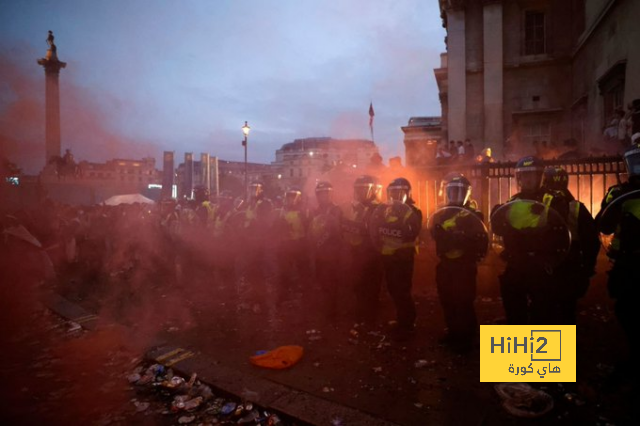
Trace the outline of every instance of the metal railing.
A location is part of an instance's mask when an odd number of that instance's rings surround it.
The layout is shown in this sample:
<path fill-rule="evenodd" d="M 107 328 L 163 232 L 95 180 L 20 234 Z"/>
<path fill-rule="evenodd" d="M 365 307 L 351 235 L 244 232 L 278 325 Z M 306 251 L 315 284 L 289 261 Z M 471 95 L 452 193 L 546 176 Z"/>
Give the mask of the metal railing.
<path fill-rule="evenodd" d="M 515 162 L 497 162 L 480 164 L 451 164 L 415 169 L 417 185 L 414 185 L 414 197 L 425 217 L 429 217 L 445 201 L 440 191 L 441 181 L 446 174 L 452 172 L 459 172 L 465 175 L 472 183 L 472 198 L 475 199 L 486 218 L 494 205 L 506 202 L 513 195 L 518 191 L 515 175 Z M 591 157 L 579 159 L 561 160 L 548 160 L 544 161 L 545 166 L 562 166 L 569 175 L 569 189 L 575 197 L 585 205 L 594 216 L 599 210 L 601 201 L 609 187 L 620 182 L 620 175 L 627 174 L 622 158 L 617 155 L 607 157 Z"/>

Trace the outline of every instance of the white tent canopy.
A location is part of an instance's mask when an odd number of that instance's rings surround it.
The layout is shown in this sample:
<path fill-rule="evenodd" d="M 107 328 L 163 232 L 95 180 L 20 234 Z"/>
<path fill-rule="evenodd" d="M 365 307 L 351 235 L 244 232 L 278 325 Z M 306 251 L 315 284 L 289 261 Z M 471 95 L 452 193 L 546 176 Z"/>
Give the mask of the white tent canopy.
<path fill-rule="evenodd" d="M 134 194 L 130 194 L 116 195 L 111 197 L 104 201 L 104 204 L 107 205 L 113 206 L 121 204 L 129 204 L 138 203 L 151 204 L 155 204 L 154 201 L 138 193 Z"/>

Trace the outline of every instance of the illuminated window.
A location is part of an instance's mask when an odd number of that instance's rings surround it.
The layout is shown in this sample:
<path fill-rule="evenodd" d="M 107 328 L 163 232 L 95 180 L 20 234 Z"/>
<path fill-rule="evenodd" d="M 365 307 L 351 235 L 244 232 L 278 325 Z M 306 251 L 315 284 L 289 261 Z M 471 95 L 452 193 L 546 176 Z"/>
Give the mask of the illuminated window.
<path fill-rule="evenodd" d="M 524 55 L 538 55 L 546 53 L 545 32 L 545 16 L 544 12 L 536 11 L 525 11 L 524 26 Z"/>

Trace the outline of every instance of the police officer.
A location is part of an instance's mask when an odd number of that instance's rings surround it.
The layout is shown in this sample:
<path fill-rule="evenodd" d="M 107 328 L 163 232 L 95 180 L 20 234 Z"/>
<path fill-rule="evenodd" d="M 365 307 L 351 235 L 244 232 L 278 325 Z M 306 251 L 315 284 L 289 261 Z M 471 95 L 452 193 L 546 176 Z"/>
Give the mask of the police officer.
<path fill-rule="evenodd" d="M 504 251 L 500 254 L 506 262 L 505 272 L 500 276 L 500 286 L 506 318 L 509 324 L 553 324 L 553 315 L 549 315 L 550 308 L 555 310 L 555 301 L 554 286 L 558 283 L 548 262 L 555 257 L 549 254 L 562 249 L 565 244 L 568 251 L 568 232 L 562 218 L 566 218 L 568 213 L 568 203 L 561 193 L 548 191 L 541 187 L 544 167 L 540 159 L 529 156 L 521 159 L 516 163 L 515 173 L 520 192 L 511 197 L 505 207 L 495 206 L 491 219 L 493 233 L 504 238 Z"/>
<path fill-rule="evenodd" d="M 611 298 L 615 299 L 615 312 L 628 340 L 631 366 L 640 360 L 640 329 L 637 324 L 638 301 L 640 297 L 640 199 L 639 193 L 629 194 L 640 189 L 640 143 L 636 143 L 626 150 L 623 156 L 628 175 L 628 181 L 610 188 L 602 202 L 601 210 L 596 218 L 601 233 L 608 235 L 613 234 L 613 239 L 607 254 L 613 262 L 613 266 L 609 272 L 608 291 Z M 631 368 L 636 375 L 635 369 Z"/>
<path fill-rule="evenodd" d="M 219 281 L 223 287 L 231 289 L 231 296 L 237 296 L 237 291 L 235 279 L 235 264 L 234 260 L 237 254 L 238 246 L 237 239 L 233 236 L 236 229 L 233 222 L 236 212 L 233 194 L 227 190 L 222 190 L 217 198 L 217 204 L 213 214 L 213 256 L 215 260 L 216 269 Z"/>
<path fill-rule="evenodd" d="M 343 237 L 347 244 L 350 252 L 350 268 L 349 272 L 355 295 L 355 320 L 359 323 L 365 323 L 370 326 L 375 324 L 377 317 L 379 295 L 382 281 L 383 273 L 380 254 L 373 245 L 369 237 L 369 220 L 375 208 L 380 204 L 381 186 L 375 176 L 364 175 L 357 178 L 354 183 L 353 202 L 346 212 L 345 218 L 342 222 Z"/>
<path fill-rule="evenodd" d="M 333 201 L 333 187 L 329 182 L 321 181 L 316 184 L 315 191 L 318 208 L 312 212 L 309 230 L 311 245 L 315 268 L 315 275 L 317 286 L 321 293 L 324 314 L 329 321 L 335 321 L 338 312 L 339 292 L 341 281 L 340 267 L 343 245 L 341 229 L 342 211 Z"/>
<path fill-rule="evenodd" d="M 271 239 L 270 231 L 273 218 L 273 206 L 271 202 L 264 194 L 263 185 L 259 182 L 255 182 L 250 185 L 249 192 L 249 200 L 245 200 L 241 229 L 243 234 L 242 243 L 243 249 L 246 254 L 244 258 L 246 275 L 249 293 L 249 297 L 263 298 L 264 284 L 268 274 L 269 263 L 267 257 L 267 252 Z"/>
<path fill-rule="evenodd" d="M 308 277 L 309 265 L 309 259 L 307 247 L 307 238 L 308 216 L 302 205 L 302 193 L 300 189 L 292 187 L 285 191 L 283 199 L 283 207 L 278 211 L 274 224 L 274 228 L 278 245 L 276 250 L 278 270 L 278 286 L 276 290 L 277 303 L 280 303 L 291 298 L 296 290 L 302 290 L 305 297 L 311 292 L 307 283 L 304 288 L 300 288 L 300 281 Z M 297 273 L 297 280 L 298 286 L 294 286 L 294 272 Z"/>
<path fill-rule="evenodd" d="M 416 207 L 411 195 L 411 186 L 408 180 L 404 178 L 397 178 L 390 183 L 387 189 L 388 203 L 378 206 L 372 217 L 370 227 L 370 234 L 374 242 L 378 241 L 388 291 L 395 305 L 397 318 L 397 327 L 391 331 L 396 339 L 404 339 L 410 337 L 414 331 L 416 315 L 415 305 L 412 296 L 412 284 L 414 261 L 417 248 L 417 238 L 421 229 L 422 221 L 422 212 Z"/>
<path fill-rule="evenodd" d="M 566 220 L 572 238 L 568 256 L 554 271 L 558 284 L 555 288 L 557 306 L 555 324 L 576 324 L 576 317 L 577 301 L 586 294 L 590 283 L 590 279 L 595 273 L 595 267 L 600 246 L 595 220 L 584 204 L 575 199 L 573 195 L 568 189 L 569 177 L 566 171 L 561 166 L 551 166 L 544 169 L 543 190 L 560 193 L 568 202 L 568 214 Z"/>
<path fill-rule="evenodd" d="M 461 348 L 469 348 L 477 334 L 477 321 L 474 306 L 476 290 L 477 262 L 485 255 L 488 245 L 488 238 L 483 222 L 483 215 L 475 209 L 475 202 L 471 200 L 471 182 L 460 174 L 449 177 L 443 184 L 443 191 L 447 206 L 434 214 L 433 220 L 436 222 L 430 230 L 436 244 L 436 252 L 440 259 L 436 269 L 436 281 L 438 294 L 443 311 L 448 332 L 440 341 Z"/>
<path fill-rule="evenodd" d="M 193 188 L 193 195 L 195 204 L 194 211 L 199 221 L 203 228 L 209 228 L 212 224 L 214 207 L 210 201 L 210 191 L 205 185 L 199 185 Z"/>

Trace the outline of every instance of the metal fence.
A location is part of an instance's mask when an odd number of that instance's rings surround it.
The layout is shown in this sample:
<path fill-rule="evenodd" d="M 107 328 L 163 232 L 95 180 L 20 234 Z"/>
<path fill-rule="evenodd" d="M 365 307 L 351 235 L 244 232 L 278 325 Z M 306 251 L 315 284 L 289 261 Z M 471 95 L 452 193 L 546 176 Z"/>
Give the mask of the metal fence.
<path fill-rule="evenodd" d="M 425 217 L 429 217 L 444 201 L 443 195 L 440 190 L 441 181 L 446 174 L 452 172 L 461 172 L 472 182 L 472 198 L 477 201 L 480 209 L 487 219 L 492 206 L 503 203 L 518 191 L 514 171 L 516 162 L 498 162 L 481 164 L 456 164 L 437 166 L 416 170 L 416 177 L 417 185 L 414 185 L 414 196 Z M 560 160 L 550 160 L 544 161 L 545 166 L 561 166 L 569 173 L 569 188 L 575 198 L 582 202 L 594 216 L 599 210 L 601 201 L 609 187 L 620 182 L 621 176 L 627 173 L 621 156 L 591 157 L 582 159 Z"/>

